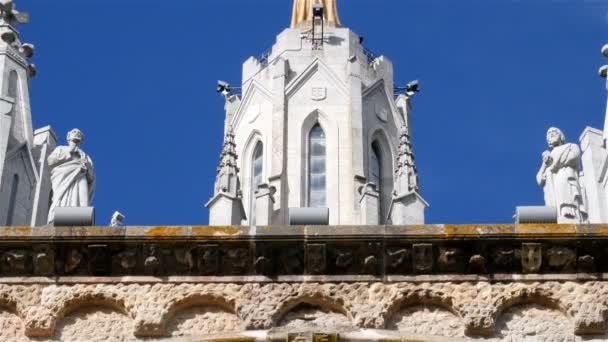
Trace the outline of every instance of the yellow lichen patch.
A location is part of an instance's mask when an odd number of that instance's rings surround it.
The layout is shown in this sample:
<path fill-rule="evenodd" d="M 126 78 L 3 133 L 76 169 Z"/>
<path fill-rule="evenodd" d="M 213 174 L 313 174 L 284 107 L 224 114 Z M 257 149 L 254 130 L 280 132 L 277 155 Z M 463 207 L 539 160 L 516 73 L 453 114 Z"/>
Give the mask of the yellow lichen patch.
<path fill-rule="evenodd" d="M 576 225 L 570 224 L 521 224 L 515 226 L 517 234 L 571 234 L 576 234 Z"/>
<path fill-rule="evenodd" d="M 186 228 L 177 226 L 172 227 L 170 226 L 155 226 L 157 227 L 152 227 L 147 229 L 145 234 L 151 237 L 171 237 L 180 235 L 180 233 L 184 233 L 187 231 Z"/>
<path fill-rule="evenodd" d="M 454 236 L 473 235 L 477 236 L 484 235 L 496 235 L 513 234 L 515 230 L 513 225 L 487 225 L 481 224 L 459 225 L 451 225 L 448 224 L 444 225 L 444 233 L 449 237 Z"/>
<path fill-rule="evenodd" d="M 2 227 L 1 230 L 3 236 L 27 236 L 31 235 L 32 231 L 32 227 L 26 226 L 12 226 L 10 227 Z"/>
<path fill-rule="evenodd" d="M 240 337 L 235 338 L 225 338 L 209 339 L 197 340 L 200 342 L 254 342 L 256 338 L 244 337 Z"/>
<path fill-rule="evenodd" d="M 241 229 L 235 226 L 196 226 L 192 228 L 192 232 L 193 236 L 229 236 L 238 235 L 241 231 Z"/>

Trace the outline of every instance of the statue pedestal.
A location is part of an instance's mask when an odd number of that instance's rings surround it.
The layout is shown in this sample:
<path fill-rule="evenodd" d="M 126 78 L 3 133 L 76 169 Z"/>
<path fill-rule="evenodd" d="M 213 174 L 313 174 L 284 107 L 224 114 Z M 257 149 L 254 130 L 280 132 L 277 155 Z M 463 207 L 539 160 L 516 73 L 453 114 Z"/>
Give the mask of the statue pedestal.
<path fill-rule="evenodd" d="M 95 226 L 95 207 L 56 207 L 53 224 L 55 226 Z"/>
<path fill-rule="evenodd" d="M 391 205 L 389 212 L 389 216 L 393 225 L 422 224 L 424 224 L 424 212 L 427 207 L 429 207 L 428 203 L 416 192 L 411 192 L 405 194 L 394 196 Z"/>
<path fill-rule="evenodd" d="M 210 226 L 235 225 L 240 227 L 242 220 L 246 219 L 246 215 L 244 209 L 241 198 L 232 196 L 226 193 L 220 192 L 213 197 L 206 205 L 209 210 L 209 221 Z"/>

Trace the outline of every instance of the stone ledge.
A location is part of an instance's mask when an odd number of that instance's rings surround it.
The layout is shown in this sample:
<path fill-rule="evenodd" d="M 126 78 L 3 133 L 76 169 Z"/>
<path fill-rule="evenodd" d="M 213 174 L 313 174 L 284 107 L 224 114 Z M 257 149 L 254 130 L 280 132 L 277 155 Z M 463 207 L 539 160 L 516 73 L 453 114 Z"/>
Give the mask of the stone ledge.
<path fill-rule="evenodd" d="M 331 280 L 350 281 L 408 281 L 409 277 L 423 275 L 476 275 L 482 279 L 493 279 L 496 274 L 570 274 L 571 279 L 577 279 L 580 274 L 608 273 L 608 225 L 425 225 L 421 226 L 398 226 L 214 227 L 201 226 L 153 227 L 0 227 L 0 277 L 19 277 L 42 276 L 52 278 L 70 276 L 156 276 L 259 277 L 249 279 L 255 281 L 293 275 L 297 281 L 306 280 L 308 276 L 332 276 Z"/>

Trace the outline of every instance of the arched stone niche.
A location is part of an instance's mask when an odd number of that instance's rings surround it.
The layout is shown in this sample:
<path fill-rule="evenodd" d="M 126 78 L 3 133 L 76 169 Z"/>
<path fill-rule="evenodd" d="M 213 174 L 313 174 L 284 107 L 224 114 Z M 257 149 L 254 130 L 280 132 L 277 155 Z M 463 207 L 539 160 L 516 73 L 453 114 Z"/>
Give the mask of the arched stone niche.
<path fill-rule="evenodd" d="M 172 318 L 167 322 L 166 331 L 168 336 L 200 336 L 206 334 L 225 332 L 236 332 L 241 330 L 241 323 L 238 317 L 233 313 L 229 312 L 218 306 L 208 305 L 196 305 L 185 307 L 176 312 Z"/>
<path fill-rule="evenodd" d="M 393 315 L 388 322 L 387 327 L 389 329 L 412 334 L 442 337 L 464 337 L 464 323 L 460 317 L 448 310 L 438 305 L 424 304 L 416 304 L 418 305 L 404 306 Z"/>
<path fill-rule="evenodd" d="M 321 328 L 329 328 L 333 330 L 339 330 L 352 327 L 352 323 L 346 314 L 327 306 L 310 304 L 305 302 L 302 302 L 293 307 L 278 320 L 277 327 L 281 328 L 298 329 Z"/>
<path fill-rule="evenodd" d="M 566 342 L 576 341 L 573 332 L 573 325 L 569 318 L 557 309 L 532 303 L 513 306 L 506 310 L 499 316 L 496 327 L 497 335 L 500 341 L 537 341 Z"/>
<path fill-rule="evenodd" d="M 22 320 L 15 314 L 6 309 L 0 308 L 0 341 L 13 341 L 25 339 L 24 332 L 24 328 Z"/>
<path fill-rule="evenodd" d="M 133 324 L 130 318 L 116 310 L 105 306 L 95 305 L 80 307 L 70 312 L 60 320 L 57 324 L 53 340 L 62 341 L 85 341 L 89 342 L 102 341 L 135 341 L 136 339 L 133 334 Z"/>

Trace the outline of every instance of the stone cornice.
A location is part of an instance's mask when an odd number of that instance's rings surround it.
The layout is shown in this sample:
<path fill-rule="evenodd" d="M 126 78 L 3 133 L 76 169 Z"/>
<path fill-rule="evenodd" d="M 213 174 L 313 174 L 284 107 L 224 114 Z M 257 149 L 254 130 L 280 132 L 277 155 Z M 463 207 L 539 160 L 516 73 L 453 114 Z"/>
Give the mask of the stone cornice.
<path fill-rule="evenodd" d="M 252 281 L 281 277 L 286 281 L 290 277 L 297 282 L 302 277 L 329 277 L 334 281 L 400 281 L 422 275 L 435 276 L 450 275 L 477 276 L 488 280 L 498 275 L 539 274 L 584 274 L 608 272 L 608 226 L 602 225 L 422 225 L 418 226 L 356 226 L 214 227 L 204 226 L 108 227 L 0 227 L 0 277 L 147 276 L 178 276 L 211 277 L 216 280 L 249 275 Z"/>

